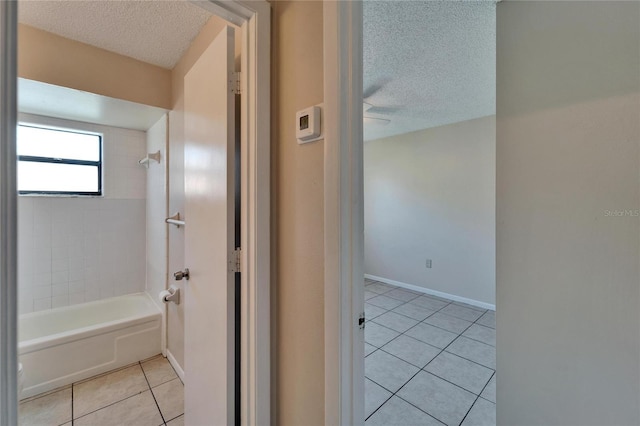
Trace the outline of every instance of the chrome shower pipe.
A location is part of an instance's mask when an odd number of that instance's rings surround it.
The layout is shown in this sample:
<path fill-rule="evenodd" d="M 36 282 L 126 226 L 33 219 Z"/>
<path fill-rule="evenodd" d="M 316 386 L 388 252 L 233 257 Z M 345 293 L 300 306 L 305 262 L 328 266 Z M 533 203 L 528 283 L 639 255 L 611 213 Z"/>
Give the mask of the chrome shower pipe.
<path fill-rule="evenodd" d="M 16 153 L 17 93 L 17 1 L 0 1 L 0 426 L 18 425 L 17 364 L 17 318 L 18 314 L 17 297 L 17 224 Z"/>

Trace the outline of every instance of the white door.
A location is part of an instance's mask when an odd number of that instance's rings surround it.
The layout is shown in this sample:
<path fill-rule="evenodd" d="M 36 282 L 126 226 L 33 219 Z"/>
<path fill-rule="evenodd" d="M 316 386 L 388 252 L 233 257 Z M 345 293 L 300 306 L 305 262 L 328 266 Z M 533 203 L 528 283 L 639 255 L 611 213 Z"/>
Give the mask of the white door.
<path fill-rule="evenodd" d="M 234 30 L 228 26 L 219 34 L 186 75 L 184 80 L 185 88 L 185 267 L 189 269 L 189 279 L 185 286 L 185 422 L 189 425 L 233 425 L 234 418 L 234 273 L 230 271 L 229 264 L 234 247 L 234 99 L 230 78 L 234 69 Z"/>

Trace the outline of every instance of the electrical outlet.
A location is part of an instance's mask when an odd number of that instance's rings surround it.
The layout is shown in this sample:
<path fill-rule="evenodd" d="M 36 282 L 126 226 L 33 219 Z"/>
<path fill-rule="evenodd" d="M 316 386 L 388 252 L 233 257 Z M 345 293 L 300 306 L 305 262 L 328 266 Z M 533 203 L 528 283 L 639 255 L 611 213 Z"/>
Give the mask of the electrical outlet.
<path fill-rule="evenodd" d="M 426 268 L 432 268 L 432 260 L 430 259 L 426 259 L 426 265 L 425 263 Z"/>

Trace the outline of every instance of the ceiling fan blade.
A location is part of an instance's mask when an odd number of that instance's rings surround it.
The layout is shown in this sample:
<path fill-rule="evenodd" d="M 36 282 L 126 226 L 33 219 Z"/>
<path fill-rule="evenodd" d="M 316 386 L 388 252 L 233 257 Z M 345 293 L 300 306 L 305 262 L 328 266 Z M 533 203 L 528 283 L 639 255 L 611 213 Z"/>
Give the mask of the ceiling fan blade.
<path fill-rule="evenodd" d="M 388 119 L 387 119 L 371 117 L 365 117 L 367 116 L 363 117 L 365 123 L 368 123 L 380 125 L 387 125 L 392 121 Z"/>
<path fill-rule="evenodd" d="M 380 114 L 384 115 L 389 114 L 393 114 L 401 110 L 401 108 L 397 107 L 384 107 L 372 106 L 366 110 L 368 113 L 375 114 Z"/>
<path fill-rule="evenodd" d="M 366 99 L 372 96 L 380 90 L 382 89 L 383 85 L 381 84 L 373 84 L 375 85 L 370 85 L 368 88 L 363 91 L 363 99 Z"/>
<path fill-rule="evenodd" d="M 363 99 L 367 100 L 366 99 L 372 96 L 380 90 L 392 80 L 391 78 L 387 77 L 383 77 L 378 79 L 377 80 L 374 84 L 369 85 L 368 87 L 364 89 L 363 94 Z"/>

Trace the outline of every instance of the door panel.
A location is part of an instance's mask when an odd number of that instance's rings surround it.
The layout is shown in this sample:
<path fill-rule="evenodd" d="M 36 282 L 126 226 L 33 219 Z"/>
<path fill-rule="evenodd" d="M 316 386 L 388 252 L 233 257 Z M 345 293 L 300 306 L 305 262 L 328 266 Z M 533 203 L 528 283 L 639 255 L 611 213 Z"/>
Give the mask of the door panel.
<path fill-rule="evenodd" d="M 235 95 L 231 92 L 230 77 L 234 65 L 234 30 L 228 26 L 213 41 L 185 77 L 185 265 L 190 271 L 190 277 L 185 289 L 185 423 L 191 425 L 226 425 L 234 423 L 234 273 L 229 270 L 230 253 L 234 250 L 234 139 Z"/>

